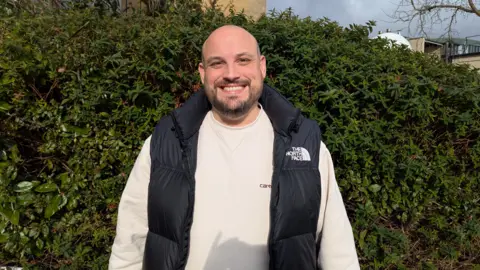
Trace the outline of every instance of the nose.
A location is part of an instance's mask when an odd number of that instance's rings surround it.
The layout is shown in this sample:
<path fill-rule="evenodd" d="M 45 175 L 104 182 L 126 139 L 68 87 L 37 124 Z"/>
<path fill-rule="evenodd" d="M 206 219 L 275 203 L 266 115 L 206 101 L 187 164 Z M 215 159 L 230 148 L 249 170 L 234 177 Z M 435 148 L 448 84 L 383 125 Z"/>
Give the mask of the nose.
<path fill-rule="evenodd" d="M 224 80 L 229 81 L 234 81 L 238 79 L 239 79 L 240 76 L 238 71 L 235 65 L 236 64 L 228 64 L 230 65 L 226 65 L 226 68 L 224 74 Z"/>

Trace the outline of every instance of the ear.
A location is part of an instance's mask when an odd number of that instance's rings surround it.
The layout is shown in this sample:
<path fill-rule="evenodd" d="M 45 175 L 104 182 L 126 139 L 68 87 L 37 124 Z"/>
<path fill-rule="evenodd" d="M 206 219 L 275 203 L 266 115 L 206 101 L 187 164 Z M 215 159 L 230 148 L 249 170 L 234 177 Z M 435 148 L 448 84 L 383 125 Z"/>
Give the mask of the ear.
<path fill-rule="evenodd" d="M 198 70 L 200 74 L 200 78 L 203 85 L 204 83 L 205 67 L 204 68 L 203 62 L 200 62 L 198 66 Z"/>
<path fill-rule="evenodd" d="M 264 55 L 261 55 L 260 60 L 260 67 L 262 75 L 262 79 L 265 79 L 266 75 L 266 59 Z"/>

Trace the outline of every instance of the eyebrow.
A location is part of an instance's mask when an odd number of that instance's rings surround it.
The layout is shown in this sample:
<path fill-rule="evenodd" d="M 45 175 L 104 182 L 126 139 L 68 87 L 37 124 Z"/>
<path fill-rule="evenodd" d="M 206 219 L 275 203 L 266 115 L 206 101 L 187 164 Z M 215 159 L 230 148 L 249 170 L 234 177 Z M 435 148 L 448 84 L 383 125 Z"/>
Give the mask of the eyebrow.
<path fill-rule="evenodd" d="M 242 52 L 244 53 L 240 53 L 236 55 L 238 57 L 243 56 L 247 56 L 252 58 L 255 56 L 251 54 L 246 52 Z"/>
<path fill-rule="evenodd" d="M 220 61 L 224 60 L 220 57 L 218 56 L 212 56 L 214 57 L 209 57 L 206 62 L 206 63 L 210 63 L 216 60 Z"/>
<path fill-rule="evenodd" d="M 218 56 L 211 56 L 213 57 L 209 57 L 206 62 L 208 63 L 212 63 L 210 62 L 217 60 L 222 61 L 223 59 L 222 57 Z M 240 57 L 245 56 L 253 58 L 255 57 L 251 54 L 247 52 L 243 52 L 238 54 L 237 53 L 236 57 Z"/>

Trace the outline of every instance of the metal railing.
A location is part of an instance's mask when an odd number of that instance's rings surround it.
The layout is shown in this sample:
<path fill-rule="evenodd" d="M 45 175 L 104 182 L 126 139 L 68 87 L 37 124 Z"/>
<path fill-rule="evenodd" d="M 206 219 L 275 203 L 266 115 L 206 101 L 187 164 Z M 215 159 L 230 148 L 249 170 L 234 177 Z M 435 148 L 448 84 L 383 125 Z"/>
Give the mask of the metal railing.
<path fill-rule="evenodd" d="M 480 41 L 474 40 L 478 42 L 479 42 L 479 44 L 468 44 L 468 39 L 474 37 L 480 37 L 480 34 L 476 35 L 474 35 L 465 37 L 465 41 L 463 49 L 463 54 L 471 53 L 480 52 L 480 45 Z"/>

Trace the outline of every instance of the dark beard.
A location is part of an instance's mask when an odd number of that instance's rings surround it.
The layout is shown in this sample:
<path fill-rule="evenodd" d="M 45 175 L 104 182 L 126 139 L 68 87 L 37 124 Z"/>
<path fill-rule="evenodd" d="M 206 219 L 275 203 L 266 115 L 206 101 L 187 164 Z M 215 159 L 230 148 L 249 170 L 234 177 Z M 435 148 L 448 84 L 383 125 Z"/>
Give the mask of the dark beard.
<path fill-rule="evenodd" d="M 222 116 L 227 119 L 235 120 L 244 117 L 253 107 L 257 105 L 258 100 L 260 97 L 263 90 L 261 87 L 257 92 L 256 90 L 251 88 L 250 81 L 242 80 L 232 81 L 222 80 L 214 85 L 213 89 L 209 89 L 205 85 L 208 94 L 209 92 L 212 96 L 209 98 L 207 93 L 207 96 L 214 110 L 216 111 Z M 233 109 L 228 106 L 228 102 L 223 102 L 217 98 L 215 89 L 229 83 L 235 83 L 247 85 L 251 89 L 247 100 L 240 102 L 239 101 Z M 231 100 L 233 100 L 237 97 L 232 97 Z"/>
<path fill-rule="evenodd" d="M 212 106 L 219 114 L 228 119 L 236 119 L 240 118 L 244 116 L 256 105 L 257 101 L 254 96 L 250 95 L 249 94 L 249 98 L 247 100 L 240 103 L 234 108 L 228 108 L 230 107 L 226 103 L 221 101 L 215 96 L 214 95 L 212 102 L 211 100 Z M 232 98 L 230 99 L 234 99 L 236 98 Z"/>

